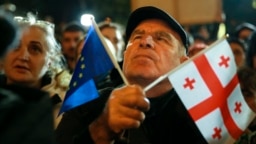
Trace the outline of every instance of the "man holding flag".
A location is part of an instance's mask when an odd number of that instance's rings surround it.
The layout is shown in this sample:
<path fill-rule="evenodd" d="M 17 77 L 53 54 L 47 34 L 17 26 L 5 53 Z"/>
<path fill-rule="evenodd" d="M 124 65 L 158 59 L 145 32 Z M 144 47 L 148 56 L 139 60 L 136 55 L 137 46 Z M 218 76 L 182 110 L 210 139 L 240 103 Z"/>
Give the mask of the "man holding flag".
<path fill-rule="evenodd" d="M 112 143 L 119 144 L 123 143 L 134 144 L 191 143 L 195 144 L 212 143 L 224 143 L 231 139 L 235 139 L 239 136 L 250 120 L 241 120 L 241 116 L 250 116 L 250 110 L 241 97 L 241 94 L 233 65 L 234 60 L 231 54 L 221 50 L 221 54 L 212 50 L 219 47 L 212 47 L 211 53 L 216 59 L 209 64 L 209 59 L 207 54 L 193 58 L 191 62 L 186 55 L 188 43 L 187 35 L 179 23 L 165 12 L 155 7 L 148 6 L 137 9 L 130 15 L 126 29 L 126 41 L 127 45 L 124 57 L 123 72 L 129 83 L 121 88 L 101 90 L 99 98 L 94 100 L 66 112 L 56 132 L 58 143 L 85 143 L 108 144 Z M 229 75 L 225 79 L 225 75 L 219 76 L 218 72 Z M 183 101 L 186 97 L 191 102 Z M 205 65 L 207 64 L 206 71 L 203 71 Z M 225 71 L 226 70 L 231 70 L 231 74 Z M 212 75 L 215 76 L 211 83 Z M 212 74 L 207 76 L 204 73 Z M 216 71 L 211 69 L 216 67 Z M 229 103 L 233 104 L 230 108 Z M 186 71 L 187 78 L 184 71 Z"/>

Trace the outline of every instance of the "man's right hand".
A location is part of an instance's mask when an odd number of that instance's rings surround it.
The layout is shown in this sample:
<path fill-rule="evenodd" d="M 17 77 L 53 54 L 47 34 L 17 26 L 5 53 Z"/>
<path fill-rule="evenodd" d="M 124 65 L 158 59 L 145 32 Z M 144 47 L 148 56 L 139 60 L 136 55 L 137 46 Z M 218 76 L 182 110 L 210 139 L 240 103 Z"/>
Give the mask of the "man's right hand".
<path fill-rule="evenodd" d="M 143 90 L 140 86 L 134 85 L 131 85 L 116 89 L 112 92 L 110 96 L 103 112 L 98 119 L 95 120 L 90 126 L 90 132 L 92 137 L 95 142 L 97 141 L 101 143 L 110 143 L 116 135 L 121 134 L 122 131 L 126 129 L 134 128 L 138 128 L 145 118 L 145 116 L 144 112 L 149 110 L 150 106 L 149 100 L 147 99 Z"/>

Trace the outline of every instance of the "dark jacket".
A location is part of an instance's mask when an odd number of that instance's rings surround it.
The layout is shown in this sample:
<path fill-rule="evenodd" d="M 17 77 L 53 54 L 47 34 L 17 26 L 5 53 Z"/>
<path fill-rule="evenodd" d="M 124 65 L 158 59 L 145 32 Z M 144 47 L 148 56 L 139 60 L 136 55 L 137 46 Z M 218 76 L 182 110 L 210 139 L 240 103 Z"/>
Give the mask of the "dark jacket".
<path fill-rule="evenodd" d="M 134 129 L 126 130 L 125 136 L 126 136 L 130 144 L 141 144 L 145 143 L 150 144 L 161 144 L 165 143 L 167 144 L 175 142 L 181 143 L 185 143 L 200 144 L 207 143 L 203 138 L 201 134 L 174 90 L 173 90 L 162 96 L 155 98 L 148 99 L 150 100 L 151 109 L 146 113 L 146 118 L 142 124 L 139 129 Z M 57 143 L 60 144 L 70 144 L 74 143 L 79 144 L 88 144 L 93 143 L 91 139 L 88 131 L 88 127 L 91 122 L 100 114 L 103 109 L 109 95 L 112 89 L 106 89 L 101 92 L 101 96 L 97 99 L 86 104 L 80 106 L 69 111 L 64 114 L 63 118 L 56 131 Z M 115 143 L 122 143 L 117 140 Z"/>
<path fill-rule="evenodd" d="M 55 143 L 53 127 L 52 104 L 48 94 L 36 89 L 18 86 L 7 86 L 0 88 L 0 128 L 1 126 L 0 135 L 0 143 L 3 144 L 51 144 Z"/>
<path fill-rule="evenodd" d="M 4 75 L 0 75 L 0 144 L 54 144 L 56 143 L 54 135 L 53 116 L 53 103 L 48 93 L 40 90 L 19 85 L 6 85 L 6 78 Z"/>

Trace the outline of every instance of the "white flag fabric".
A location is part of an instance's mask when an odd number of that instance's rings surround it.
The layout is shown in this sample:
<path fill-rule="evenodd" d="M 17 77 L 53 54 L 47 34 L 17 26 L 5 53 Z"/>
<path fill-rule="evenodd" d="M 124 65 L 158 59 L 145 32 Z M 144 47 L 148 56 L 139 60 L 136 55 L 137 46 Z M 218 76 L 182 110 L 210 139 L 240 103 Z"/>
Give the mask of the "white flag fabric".
<path fill-rule="evenodd" d="M 228 143 L 232 140 L 238 139 L 241 134 L 247 127 L 252 120 L 254 114 L 248 106 L 243 97 L 240 88 L 239 82 L 236 73 L 236 67 L 233 54 L 227 40 L 222 40 L 198 55 L 168 76 L 171 83 L 177 92 L 180 98 L 207 142 L 211 144 L 221 144 Z"/>

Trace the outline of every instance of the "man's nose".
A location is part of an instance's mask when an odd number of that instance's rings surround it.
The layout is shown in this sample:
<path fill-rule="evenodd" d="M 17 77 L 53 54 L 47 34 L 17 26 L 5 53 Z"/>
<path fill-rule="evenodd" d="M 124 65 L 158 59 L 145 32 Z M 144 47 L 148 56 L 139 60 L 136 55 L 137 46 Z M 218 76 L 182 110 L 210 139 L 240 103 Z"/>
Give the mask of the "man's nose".
<path fill-rule="evenodd" d="M 75 48 L 76 48 L 76 47 L 78 43 L 77 41 L 72 41 L 70 45 L 72 45 L 69 47 Z"/>
<path fill-rule="evenodd" d="M 148 35 L 147 35 L 143 37 L 142 36 L 140 43 L 140 47 L 147 48 L 154 48 L 154 41 L 152 36 Z"/>

